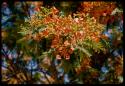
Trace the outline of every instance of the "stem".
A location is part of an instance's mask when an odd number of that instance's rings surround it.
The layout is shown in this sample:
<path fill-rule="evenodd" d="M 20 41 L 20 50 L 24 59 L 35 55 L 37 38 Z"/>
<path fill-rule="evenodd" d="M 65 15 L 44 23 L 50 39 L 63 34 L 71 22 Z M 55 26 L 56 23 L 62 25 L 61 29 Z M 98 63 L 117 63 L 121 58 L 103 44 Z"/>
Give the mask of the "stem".
<path fill-rule="evenodd" d="M 32 79 L 32 61 L 31 63 L 31 81 Z"/>
<path fill-rule="evenodd" d="M 3 65 L 1 66 L 11 71 L 11 69 L 10 68 Z"/>
<path fill-rule="evenodd" d="M 7 59 L 9 64 L 13 67 L 14 70 L 13 62 L 9 59 L 9 58 L 7 54 L 3 48 L 2 48 L 4 55 L 6 58 L 4 59 Z M 12 71 L 11 68 L 10 70 Z"/>
<path fill-rule="evenodd" d="M 3 53 L 3 55 L 8 58 L 5 58 L 9 60 L 9 58 L 7 54 L 3 48 L 2 47 Z"/>
<path fill-rule="evenodd" d="M 48 82 L 50 85 L 51 83 L 46 75 L 46 74 L 42 69 L 41 71 L 44 75 L 44 76 Z"/>

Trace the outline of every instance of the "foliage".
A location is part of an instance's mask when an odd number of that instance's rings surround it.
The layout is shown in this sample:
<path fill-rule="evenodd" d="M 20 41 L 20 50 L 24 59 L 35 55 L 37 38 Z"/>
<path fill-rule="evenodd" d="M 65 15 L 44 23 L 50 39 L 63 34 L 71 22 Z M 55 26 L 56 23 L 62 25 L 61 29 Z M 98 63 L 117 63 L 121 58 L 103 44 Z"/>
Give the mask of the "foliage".
<path fill-rule="evenodd" d="M 101 33 L 104 31 L 105 27 L 103 24 L 99 24 L 94 17 L 91 17 L 91 14 L 81 13 L 74 14 L 73 16 L 69 15 L 70 16 L 63 16 L 59 15 L 59 10 L 58 10 L 54 7 L 50 8 L 50 9 L 43 7 L 41 7 L 40 11 L 34 15 L 32 16 L 23 23 L 17 25 L 18 29 L 17 29 L 13 32 L 15 30 L 9 29 L 13 31 L 7 34 L 7 36 L 4 32 L 2 36 L 3 37 L 5 38 L 1 41 L 4 43 L 8 45 L 7 42 L 11 44 L 9 37 L 10 37 L 14 38 L 13 45 L 12 44 L 11 47 L 17 47 L 16 49 L 18 53 L 18 55 L 16 58 L 12 58 L 15 56 L 10 56 L 3 50 L 7 50 L 6 49 L 2 48 L 3 56 L 3 63 L 5 59 L 6 61 L 6 66 L 2 65 L 7 69 L 2 69 L 2 80 L 4 83 L 13 84 L 24 84 L 28 83 L 35 84 L 33 83 L 53 84 L 76 83 L 81 83 L 85 84 L 88 83 L 92 84 L 101 83 L 121 83 L 122 81 L 122 71 L 123 59 L 119 58 L 114 60 L 110 54 L 106 55 L 111 47 L 109 43 L 110 42 L 108 38 L 103 34 Z M 113 67 L 109 70 L 110 71 L 103 74 L 102 72 L 104 72 L 105 66 L 108 67 Z M 65 78 L 67 73 L 68 75 L 68 79 L 66 82 Z M 8 47 L 12 52 L 14 48 L 11 49 L 9 45 Z M 105 79 L 101 80 L 100 79 L 103 75 Z M 106 62 L 110 63 L 108 64 L 110 65 L 106 66 Z M 16 37 L 13 35 L 16 31 Z M 93 6 L 97 5 L 96 3 L 92 3 L 94 4 Z M 7 41 L 9 38 L 9 42 Z M 119 64 L 118 66 L 115 64 Z M 98 69 L 97 65 L 99 65 Z M 109 58 L 110 56 L 110 59 L 106 59 Z"/>
<path fill-rule="evenodd" d="M 57 11 L 54 7 L 51 9 L 49 9 L 42 7 L 40 12 L 33 16 L 32 17 L 28 22 L 27 20 L 25 25 L 21 25 L 21 31 L 18 33 L 21 33 L 24 37 L 18 41 L 22 46 L 25 42 L 25 46 L 28 51 L 26 51 L 35 55 L 35 59 L 38 59 L 39 55 L 43 54 L 39 52 L 44 48 L 39 49 L 41 45 L 41 41 L 46 40 L 46 44 L 44 47 L 47 49 L 43 52 L 47 52 L 47 56 L 51 59 L 51 58 L 59 60 L 61 60 L 60 67 L 64 68 L 64 72 L 69 73 L 71 70 L 72 72 L 75 67 L 77 73 L 78 71 L 78 69 L 81 65 L 83 62 L 82 68 L 86 67 L 84 68 L 86 69 L 83 70 L 87 70 L 86 68 L 90 68 L 90 63 L 87 63 L 86 65 L 86 62 L 91 59 L 90 56 L 95 52 L 105 51 L 105 45 L 104 47 L 100 40 L 102 39 L 101 32 L 103 31 L 104 27 L 102 24 L 98 24 L 94 18 L 92 16 L 92 19 L 89 15 L 81 14 L 74 14 L 73 18 L 70 14 L 68 17 L 64 17 L 58 16 L 58 9 Z M 74 54 L 74 58 L 73 56 L 72 54 Z M 43 59 L 46 57 L 42 57 Z M 89 60 L 86 61 L 86 58 L 87 59 Z M 85 65 L 84 62 L 85 60 Z"/>
<path fill-rule="evenodd" d="M 51 14 L 55 12 L 52 12 L 48 10 L 50 9 L 43 8 L 41 12 L 33 16 L 32 17 L 26 24 L 21 26 L 21 30 L 23 30 L 20 32 L 24 37 L 21 39 L 27 41 L 27 40 L 31 41 L 32 40 L 38 42 L 45 38 L 45 39 L 49 39 L 51 42 L 50 49 L 54 49 L 55 52 L 53 52 L 55 56 L 58 55 L 64 58 L 69 59 L 71 54 L 72 54 L 75 49 L 75 48 L 79 48 L 76 46 L 79 46 L 84 49 L 86 50 L 86 52 L 83 50 L 82 49 L 83 52 L 87 54 L 87 50 L 88 48 L 92 49 L 92 48 L 97 51 L 101 50 L 105 50 L 103 48 L 103 44 L 102 46 L 100 41 L 101 37 L 101 33 L 103 30 L 104 26 L 100 24 L 96 23 L 96 21 L 94 18 L 90 18 L 89 15 L 81 14 L 82 15 L 77 14 L 72 17 L 76 17 L 77 16 L 79 18 L 73 18 L 69 15 L 68 17 L 61 17 L 57 15 Z M 89 40 L 93 42 L 90 42 L 90 46 L 89 44 Z M 42 14 L 45 12 L 46 9 L 46 14 Z M 52 10 L 53 11 L 55 8 L 52 9 Z M 95 42 L 96 44 L 96 45 L 94 44 Z M 84 48 L 85 46 L 86 48 L 86 49 Z M 56 14 L 56 9 L 55 11 Z M 39 18 L 42 17 L 44 18 Z"/>
<path fill-rule="evenodd" d="M 94 2 L 95 1 L 91 2 L 87 1 L 89 2 L 82 2 L 80 8 L 79 6 L 79 11 L 82 12 L 86 13 L 90 13 L 91 16 L 96 17 L 94 18 L 98 21 L 96 22 L 100 22 L 103 20 L 100 20 L 102 16 L 103 18 L 103 16 L 106 17 L 105 20 L 105 24 L 106 24 L 109 17 L 108 17 L 111 13 L 116 7 L 116 2 L 106 2 L 102 1 Z"/>

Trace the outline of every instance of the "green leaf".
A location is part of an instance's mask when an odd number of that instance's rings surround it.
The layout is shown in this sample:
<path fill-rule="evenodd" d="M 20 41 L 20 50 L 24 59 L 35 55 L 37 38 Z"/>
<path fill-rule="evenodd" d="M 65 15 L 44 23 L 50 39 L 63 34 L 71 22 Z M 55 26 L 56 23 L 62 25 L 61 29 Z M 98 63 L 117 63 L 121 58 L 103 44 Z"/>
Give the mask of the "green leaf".
<path fill-rule="evenodd" d="M 27 38 L 22 38 L 18 40 L 17 39 L 17 43 L 21 43 L 25 41 L 26 39 Z"/>
<path fill-rule="evenodd" d="M 34 74 L 34 78 L 37 80 L 41 78 L 41 76 L 42 78 L 41 73 L 37 72 Z"/>
<path fill-rule="evenodd" d="M 83 47 L 81 47 L 77 45 L 76 44 L 76 48 L 84 52 L 88 57 L 92 56 L 90 52 L 89 54 L 89 51 Z"/>
<path fill-rule="evenodd" d="M 65 73 L 70 73 L 68 72 L 73 70 L 73 67 L 71 63 L 66 60 L 62 60 L 62 65 L 61 66 L 64 70 Z"/>
<path fill-rule="evenodd" d="M 83 52 L 80 52 L 80 62 L 81 62 L 84 56 Z"/>

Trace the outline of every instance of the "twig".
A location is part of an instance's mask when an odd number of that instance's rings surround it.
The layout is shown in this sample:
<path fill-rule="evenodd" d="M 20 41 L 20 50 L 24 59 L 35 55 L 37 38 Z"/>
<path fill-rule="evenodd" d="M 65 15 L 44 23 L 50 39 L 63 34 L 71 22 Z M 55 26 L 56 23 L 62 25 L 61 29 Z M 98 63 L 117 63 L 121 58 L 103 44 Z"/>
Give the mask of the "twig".
<path fill-rule="evenodd" d="M 6 58 L 7 56 L 8 61 L 9 59 L 9 57 L 3 48 L 2 47 L 3 53 L 3 54 Z"/>
<path fill-rule="evenodd" d="M 44 75 L 44 76 L 47 80 L 50 85 L 51 83 L 46 75 L 46 74 L 42 69 L 41 71 Z"/>

